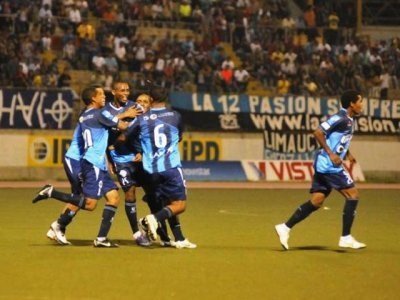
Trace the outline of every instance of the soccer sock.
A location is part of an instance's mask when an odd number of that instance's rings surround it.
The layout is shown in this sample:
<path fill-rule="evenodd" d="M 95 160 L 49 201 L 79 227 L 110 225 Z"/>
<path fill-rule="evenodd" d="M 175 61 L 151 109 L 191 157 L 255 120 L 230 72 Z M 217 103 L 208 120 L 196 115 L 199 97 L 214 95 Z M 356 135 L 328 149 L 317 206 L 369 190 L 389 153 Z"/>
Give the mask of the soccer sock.
<path fill-rule="evenodd" d="M 63 231 L 71 222 L 73 218 L 76 214 L 76 212 L 71 210 L 67 208 L 60 216 L 57 221 L 60 226 L 60 227 Z"/>
<path fill-rule="evenodd" d="M 298 223 L 307 217 L 313 212 L 319 208 L 320 207 L 315 207 L 311 202 L 310 200 L 309 200 L 298 207 L 298 208 L 289 219 L 286 223 L 285 223 L 287 227 L 291 228 Z"/>
<path fill-rule="evenodd" d="M 182 232 L 181 227 L 179 220 L 180 219 L 176 216 L 173 216 L 168 219 L 169 224 L 175 239 L 175 241 L 181 241 L 185 240 L 185 238 Z"/>
<path fill-rule="evenodd" d="M 112 205 L 105 205 L 102 216 L 102 220 L 100 228 L 98 235 L 98 237 L 107 237 L 109 231 L 111 227 L 116 211 L 117 207 L 116 207 Z"/>
<path fill-rule="evenodd" d="M 164 220 L 160 222 L 159 221 L 160 225 L 157 229 L 157 233 L 162 241 L 170 241 L 170 239 L 167 233 L 167 226 L 165 220 Z"/>
<path fill-rule="evenodd" d="M 356 199 L 346 199 L 343 211 L 342 222 L 342 236 L 345 236 L 350 235 L 351 229 L 354 219 L 356 213 L 356 209 L 358 204 L 358 200 Z"/>
<path fill-rule="evenodd" d="M 51 194 L 51 197 L 58 200 L 62 202 L 69 203 L 79 207 L 83 209 L 85 209 L 86 201 L 86 199 L 81 195 L 70 194 L 58 191 L 54 189 L 53 190 Z"/>
<path fill-rule="evenodd" d="M 131 227 L 133 233 L 136 233 L 139 229 L 138 230 L 137 217 L 136 202 L 125 202 L 125 211 Z"/>
<path fill-rule="evenodd" d="M 154 215 L 157 221 L 160 222 L 169 218 L 172 216 L 173 216 L 173 214 L 170 208 L 166 207 L 165 207 L 156 213 Z"/>

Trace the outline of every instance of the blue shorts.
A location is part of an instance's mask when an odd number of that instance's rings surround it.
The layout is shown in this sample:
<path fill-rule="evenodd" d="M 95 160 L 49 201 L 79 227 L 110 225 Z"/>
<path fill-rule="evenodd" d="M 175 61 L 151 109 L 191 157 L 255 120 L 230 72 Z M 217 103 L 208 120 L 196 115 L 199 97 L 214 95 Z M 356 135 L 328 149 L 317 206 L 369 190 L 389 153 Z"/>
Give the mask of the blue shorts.
<path fill-rule="evenodd" d="M 82 193 L 82 179 L 81 162 L 72 158 L 64 157 L 63 162 L 64 169 L 68 179 L 71 185 L 71 190 L 72 194 L 77 195 L 83 194 Z"/>
<path fill-rule="evenodd" d="M 115 163 L 116 173 L 119 183 L 124 192 L 126 192 L 130 187 L 135 186 L 140 186 L 138 178 L 140 166 L 142 166 L 142 164 L 141 163 L 133 162 L 128 162 L 126 163 Z"/>
<path fill-rule="evenodd" d="M 153 185 L 155 189 L 155 193 L 157 194 L 157 197 L 162 197 L 169 201 L 182 200 L 186 200 L 186 185 L 182 172 L 181 168 L 174 168 L 161 172 L 152 174 Z"/>
<path fill-rule="evenodd" d="M 83 159 L 81 163 L 82 168 L 83 188 L 83 195 L 88 198 L 99 199 L 108 192 L 113 189 L 118 190 L 118 188 L 112 179 L 107 171 L 100 169 L 89 162 L 87 160 Z"/>
<path fill-rule="evenodd" d="M 341 190 L 350 188 L 354 187 L 354 182 L 350 175 L 345 169 L 337 173 L 321 173 L 315 172 L 313 179 L 311 188 L 309 193 L 320 192 L 328 196 L 332 189 Z"/>

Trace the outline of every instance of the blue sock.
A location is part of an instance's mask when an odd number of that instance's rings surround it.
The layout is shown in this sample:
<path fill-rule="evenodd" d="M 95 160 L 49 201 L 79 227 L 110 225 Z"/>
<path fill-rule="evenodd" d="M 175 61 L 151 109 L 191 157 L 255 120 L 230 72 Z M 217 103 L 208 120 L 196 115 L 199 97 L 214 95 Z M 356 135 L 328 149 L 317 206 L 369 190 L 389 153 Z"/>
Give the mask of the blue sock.
<path fill-rule="evenodd" d="M 116 207 L 112 205 L 105 205 L 102 216 L 102 220 L 100 228 L 98 235 L 98 237 L 107 237 L 108 234 L 112 224 L 116 211 L 117 207 Z"/>
<path fill-rule="evenodd" d="M 181 227 L 179 220 L 180 219 L 176 216 L 173 216 L 168 219 L 169 224 L 175 239 L 175 241 L 181 241 L 185 240 L 185 238 L 182 232 Z"/>
<path fill-rule="evenodd" d="M 137 232 L 139 229 L 138 230 L 137 217 L 136 202 L 125 202 L 125 211 L 131 227 L 133 233 Z"/>
<path fill-rule="evenodd" d="M 311 202 L 310 200 L 309 200 L 298 207 L 298 208 L 289 219 L 286 223 L 285 223 L 287 227 L 291 228 L 298 223 L 303 220 L 307 217 L 313 212 L 319 208 L 320 207 L 315 207 Z"/>
<path fill-rule="evenodd" d="M 172 216 L 173 216 L 173 214 L 170 208 L 166 207 L 165 207 L 156 213 L 154 215 L 158 222 L 164 221 Z"/>
<path fill-rule="evenodd" d="M 358 200 L 356 199 L 346 199 L 343 211 L 342 222 L 342 236 L 345 236 L 350 235 L 352 225 L 355 217 L 357 205 L 358 205 Z"/>
<path fill-rule="evenodd" d="M 57 221 L 60 226 L 61 230 L 65 231 L 65 229 L 71 222 L 73 218 L 76 214 L 77 213 L 67 208 L 60 216 Z"/>

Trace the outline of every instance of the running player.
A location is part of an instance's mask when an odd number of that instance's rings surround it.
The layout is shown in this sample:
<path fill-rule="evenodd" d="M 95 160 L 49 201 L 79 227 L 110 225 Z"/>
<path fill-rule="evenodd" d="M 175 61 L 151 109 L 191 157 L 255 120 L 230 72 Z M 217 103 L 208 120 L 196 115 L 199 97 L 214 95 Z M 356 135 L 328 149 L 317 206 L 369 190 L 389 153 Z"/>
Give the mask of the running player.
<path fill-rule="evenodd" d="M 344 92 L 341 98 L 342 109 L 326 121 L 320 124 L 319 128 L 313 133 L 321 147 L 316 156 L 314 163 L 314 168 L 315 172 L 310 191 L 312 199 L 302 204 L 286 222 L 275 226 L 275 229 L 279 237 L 281 245 L 285 250 L 289 250 L 288 240 L 291 229 L 298 223 L 306 218 L 313 212 L 320 208 L 330 193 L 332 189 L 338 190 L 345 198 L 342 221 L 342 234 L 339 240 L 339 247 L 356 249 L 365 248 L 366 244 L 357 241 L 351 234 L 351 229 L 356 212 L 359 197 L 359 193 L 354 184 L 353 180 L 343 166 L 342 160 L 346 158 L 350 160 L 350 164 L 355 162 L 355 160 L 348 150 L 354 131 L 354 122 L 353 117 L 361 114 L 363 107 L 363 99 L 359 92 L 353 90 L 349 90 Z"/>

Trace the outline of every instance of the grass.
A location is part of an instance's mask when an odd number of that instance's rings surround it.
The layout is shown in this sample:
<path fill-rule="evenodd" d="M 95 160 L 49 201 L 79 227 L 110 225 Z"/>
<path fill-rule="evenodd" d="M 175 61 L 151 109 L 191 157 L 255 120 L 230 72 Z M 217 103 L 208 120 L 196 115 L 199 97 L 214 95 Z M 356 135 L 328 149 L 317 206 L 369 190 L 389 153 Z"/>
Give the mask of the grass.
<path fill-rule="evenodd" d="M 92 247 L 92 241 L 97 234 L 103 203 L 103 199 L 95 212 L 80 212 L 68 229 L 67 236 L 73 246 L 58 246 L 44 237 L 50 223 L 59 215 L 63 203 L 51 200 L 31 205 L 35 189 L 2 189 L 0 199 L 0 299 L 248 299 L 398 299 L 400 271 L 400 240 L 398 236 L 400 205 L 397 190 L 361 190 L 362 199 L 353 232 L 358 239 L 368 244 L 368 248 L 363 250 L 341 250 L 337 245 L 341 229 L 341 213 L 343 201 L 339 193 L 333 193 L 326 203 L 326 209 L 322 209 L 300 224 L 291 232 L 290 251 L 282 251 L 273 228 L 274 224 L 284 221 L 309 196 L 306 190 L 238 190 L 198 189 L 189 191 L 188 208 L 181 218 L 183 229 L 189 239 L 198 244 L 198 249 L 168 249 L 155 246 L 150 249 L 140 248 L 133 243 L 122 205 L 118 212 L 109 236 L 122 244 L 119 249 L 97 249 Z M 148 210 L 140 200 L 138 209 L 140 216 Z"/>

